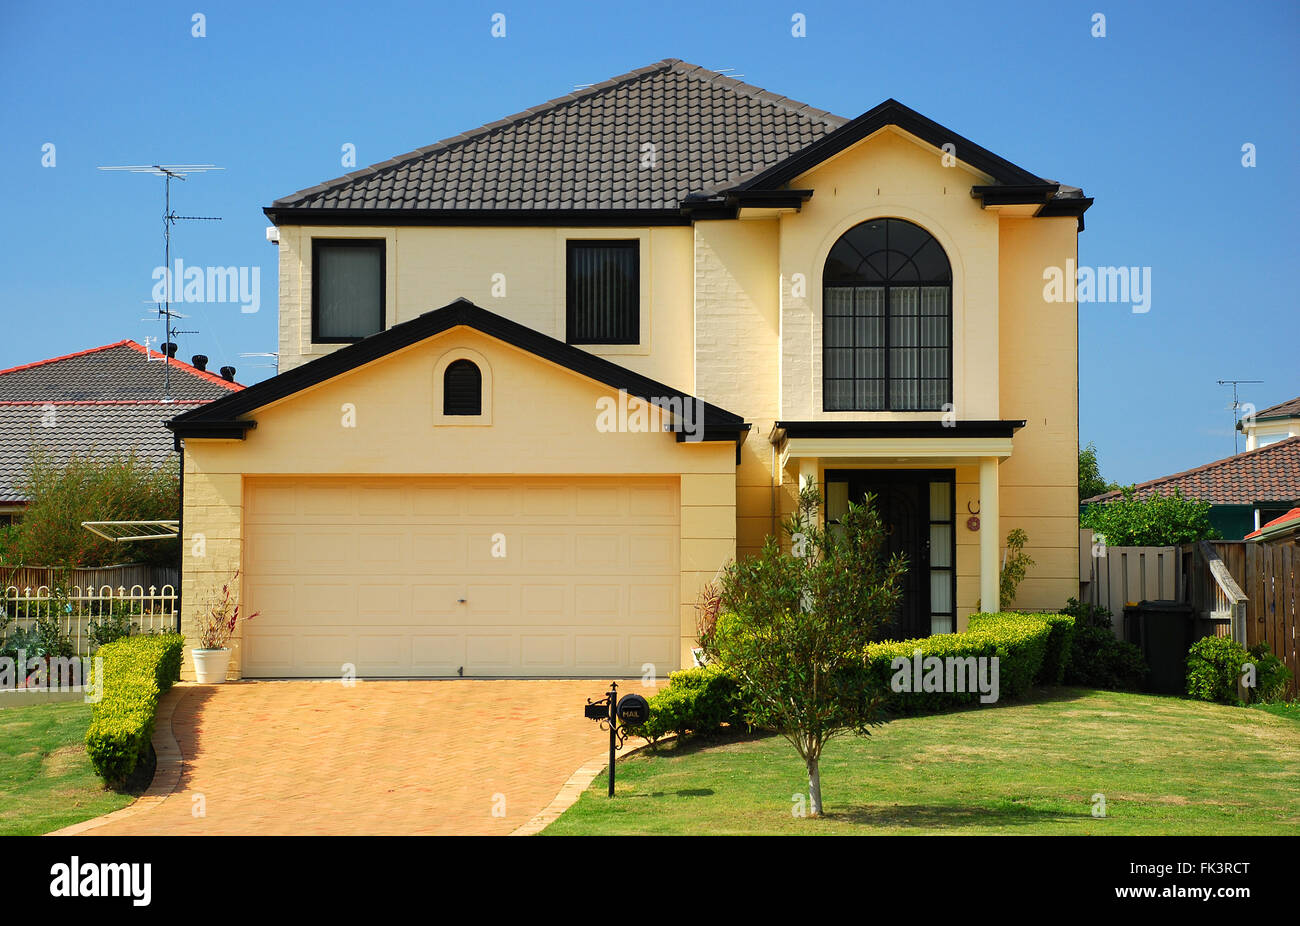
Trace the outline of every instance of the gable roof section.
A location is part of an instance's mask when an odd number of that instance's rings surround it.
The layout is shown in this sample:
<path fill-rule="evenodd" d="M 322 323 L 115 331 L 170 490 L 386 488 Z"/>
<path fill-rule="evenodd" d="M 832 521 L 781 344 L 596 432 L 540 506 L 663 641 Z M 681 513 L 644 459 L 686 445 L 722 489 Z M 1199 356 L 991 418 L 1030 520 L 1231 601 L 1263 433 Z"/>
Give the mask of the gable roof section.
<path fill-rule="evenodd" d="M 1266 523 L 1260 528 L 1245 535 L 1245 540 L 1256 541 L 1279 538 L 1293 533 L 1300 532 L 1300 507 L 1292 509 L 1283 515 Z"/>
<path fill-rule="evenodd" d="M 166 425 L 179 437 L 242 439 L 257 421 L 243 417 L 266 405 L 356 369 L 392 353 L 459 326 L 468 327 L 569 370 L 647 401 L 698 403 L 703 410 L 703 440 L 741 440 L 750 426 L 739 416 L 484 309 L 463 298 L 443 307 L 426 313 L 212 403 L 175 417 Z M 679 442 L 687 436 L 678 431 Z"/>
<path fill-rule="evenodd" d="M 964 137 L 948 129 L 893 99 L 889 99 L 776 164 L 750 173 L 727 187 L 694 195 L 696 200 L 753 196 L 759 192 L 779 190 L 821 163 L 888 126 L 895 126 L 939 149 L 952 144 L 954 157 L 994 179 L 994 184 L 973 186 L 970 192 L 985 205 L 1041 204 L 1036 215 L 1077 215 L 1082 229 L 1082 215 L 1094 200 L 1083 196 L 1081 189 L 1036 176 Z"/>
<path fill-rule="evenodd" d="M 265 212 L 275 222 L 337 221 L 339 213 L 362 212 L 373 221 L 378 210 L 390 220 L 451 214 L 560 211 L 566 214 L 639 211 L 682 222 L 680 203 L 691 192 L 712 187 L 778 161 L 832 132 L 847 120 L 698 66 L 668 58 L 467 132 L 276 200 Z M 641 167 L 645 144 L 654 144 L 655 166 Z"/>
<path fill-rule="evenodd" d="M 0 401 L 81 402 L 156 401 L 163 399 L 163 354 L 148 349 L 130 339 L 0 371 Z M 201 370 L 172 357 L 170 383 L 171 398 L 179 400 L 213 400 L 244 388 L 211 372 Z"/>
<path fill-rule="evenodd" d="M 1218 504 L 1234 504 L 1247 505 L 1263 501 L 1300 501 L 1300 437 L 1293 437 L 1183 472 L 1138 484 L 1135 488 L 1137 498 L 1144 498 L 1154 494 L 1171 495 L 1176 487 L 1185 495 Z M 1119 499 L 1122 493 L 1115 491 L 1085 499 L 1084 503 L 1105 503 Z"/>

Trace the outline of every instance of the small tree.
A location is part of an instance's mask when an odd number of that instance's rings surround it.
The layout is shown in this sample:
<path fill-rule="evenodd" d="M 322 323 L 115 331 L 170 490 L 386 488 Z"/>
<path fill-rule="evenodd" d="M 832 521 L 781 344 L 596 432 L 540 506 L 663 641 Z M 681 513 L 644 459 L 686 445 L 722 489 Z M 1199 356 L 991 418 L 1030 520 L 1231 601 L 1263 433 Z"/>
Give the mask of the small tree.
<path fill-rule="evenodd" d="M 1185 496 L 1176 487 L 1171 495 L 1154 494 L 1138 500 L 1133 486 L 1122 488 L 1120 499 L 1103 504 L 1093 504 L 1086 507 L 1080 519 L 1081 525 L 1104 536 L 1106 544 L 1112 546 L 1168 546 L 1216 538 L 1218 534 L 1209 522 L 1210 503 Z"/>
<path fill-rule="evenodd" d="M 816 519 L 822 498 L 814 485 L 801 490 L 797 513 L 782 524 L 790 542 L 790 553 L 783 552 L 769 535 L 759 556 L 727 566 L 720 577 L 718 619 L 703 644 L 707 654 L 738 674 L 746 694 L 750 723 L 775 729 L 791 743 L 805 763 L 808 775 L 810 813 L 817 817 L 823 810 L 819 766 L 822 749 L 833 738 L 847 733 L 866 734 L 879 722 L 879 693 L 865 671 L 863 652 L 878 626 L 888 619 L 899 603 L 905 560 L 899 555 L 885 559 L 886 530 L 869 496 L 865 505 L 852 504 L 836 529 L 822 529 Z"/>
<path fill-rule="evenodd" d="M 1007 548 L 1000 574 L 1000 610 L 1006 610 L 1014 603 L 1018 587 L 1025 577 L 1029 567 L 1035 565 L 1035 560 L 1022 549 L 1028 544 L 1028 536 L 1024 530 L 1017 528 L 1009 532 L 1006 538 Z"/>
<path fill-rule="evenodd" d="M 46 453 L 34 453 L 20 488 L 29 500 L 21 520 L 0 533 L 0 563 L 7 565 L 105 566 L 128 560 L 172 565 L 179 559 L 179 542 L 175 539 L 121 545 L 93 534 L 82 526 L 82 521 L 109 520 L 166 520 L 179 518 L 179 471 L 175 461 L 154 467 L 133 456 L 103 461 L 76 457 L 60 463 Z"/>
<path fill-rule="evenodd" d="M 1105 480 L 1101 473 L 1098 456 L 1095 443 L 1090 442 L 1086 447 L 1080 450 L 1079 455 L 1078 495 L 1080 500 L 1093 497 L 1107 492 L 1119 489 L 1119 485 Z"/>

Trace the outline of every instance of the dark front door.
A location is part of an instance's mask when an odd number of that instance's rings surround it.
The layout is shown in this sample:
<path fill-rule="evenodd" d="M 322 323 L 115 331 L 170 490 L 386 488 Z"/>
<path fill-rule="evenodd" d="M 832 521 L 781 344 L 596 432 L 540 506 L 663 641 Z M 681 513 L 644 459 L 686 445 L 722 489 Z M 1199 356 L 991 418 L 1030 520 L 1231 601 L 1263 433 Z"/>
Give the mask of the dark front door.
<path fill-rule="evenodd" d="M 953 541 L 951 503 L 953 484 L 952 471 L 890 470 L 828 470 L 825 474 L 828 523 L 834 523 L 847 509 L 847 500 L 861 505 L 868 493 L 874 495 L 874 504 L 887 530 L 886 555 L 901 554 L 907 559 L 907 571 L 902 580 L 902 599 L 891 621 L 878 635 L 883 639 L 912 639 L 955 628 L 945 618 L 953 612 Z"/>

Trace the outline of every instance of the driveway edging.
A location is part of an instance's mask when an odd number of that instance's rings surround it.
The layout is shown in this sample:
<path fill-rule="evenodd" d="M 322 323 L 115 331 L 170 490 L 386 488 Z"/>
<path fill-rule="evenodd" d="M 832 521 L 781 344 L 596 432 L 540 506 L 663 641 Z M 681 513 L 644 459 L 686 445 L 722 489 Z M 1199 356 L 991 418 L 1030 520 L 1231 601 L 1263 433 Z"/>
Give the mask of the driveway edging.
<path fill-rule="evenodd" d="M 606 750 L 586 763 L 571 775 L 554 799 L 545 808 L 526 823 L 511 832 L 509 836 L 530 836 L 539 834 L 574 804 L 600 773 L 608 768 L 608 754 Z M 628 757 L 648 748 L 652 745 L 648 742 L 640 746 L 617 755 L 616 759 Z M 674 735 L 659 739 L 655 745 L 672 741 L 678 738 Z"/>
<path fill-rule="evenodd" d="M 177 683 L 160 699 L 151 740 L 156 756 L 156 766 L 153 779 L 144 794 L 124 808 L 44 834 L 48 836 L 70 836 L 79 835 L 106 824 L 134 816 L 160 804 L 174 793 L 180 783 L 184 760 L 172 727 L 172 719 L 178 703 L 194 689 L 194 683 Z"/>

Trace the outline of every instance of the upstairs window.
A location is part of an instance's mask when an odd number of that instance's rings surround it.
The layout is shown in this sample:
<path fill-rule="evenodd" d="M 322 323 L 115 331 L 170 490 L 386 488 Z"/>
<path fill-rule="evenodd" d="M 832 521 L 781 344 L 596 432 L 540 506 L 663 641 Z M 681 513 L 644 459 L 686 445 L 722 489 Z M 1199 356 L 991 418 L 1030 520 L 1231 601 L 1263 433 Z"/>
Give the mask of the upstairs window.
<path fill-rule="evenodd" d="M 952 277 L 950 263 L 941 245 L 926 230 L 901 219 L 883 218 L 861 223 L 844 234 L 830 250 L 823 275 L 823 408 L 827 411 L 935 411 L 952 401 Z"/>
<path fill-rule="evenodd" d="M 443 415 L 448 416 L 480 416 L 482 412 L 482 375 L 478 366 L 470 360 L 460 359 L 454 361 L 447 366 L 443 374 Z"/>
<path fill-rule="evenodd" d="M 312 342 L 339 343 L 357 341 L 383 330 L 385 305 L 385 242 L 381 239 L 313 239 L 312 264 Z"/>
<path fill-rule="evenodd" d="M 568 241 L 567 249 L 567 342 L 571 344 L 638 344 L 640 337 L 639 240 L 601 240 L 597 241 Z"/>

